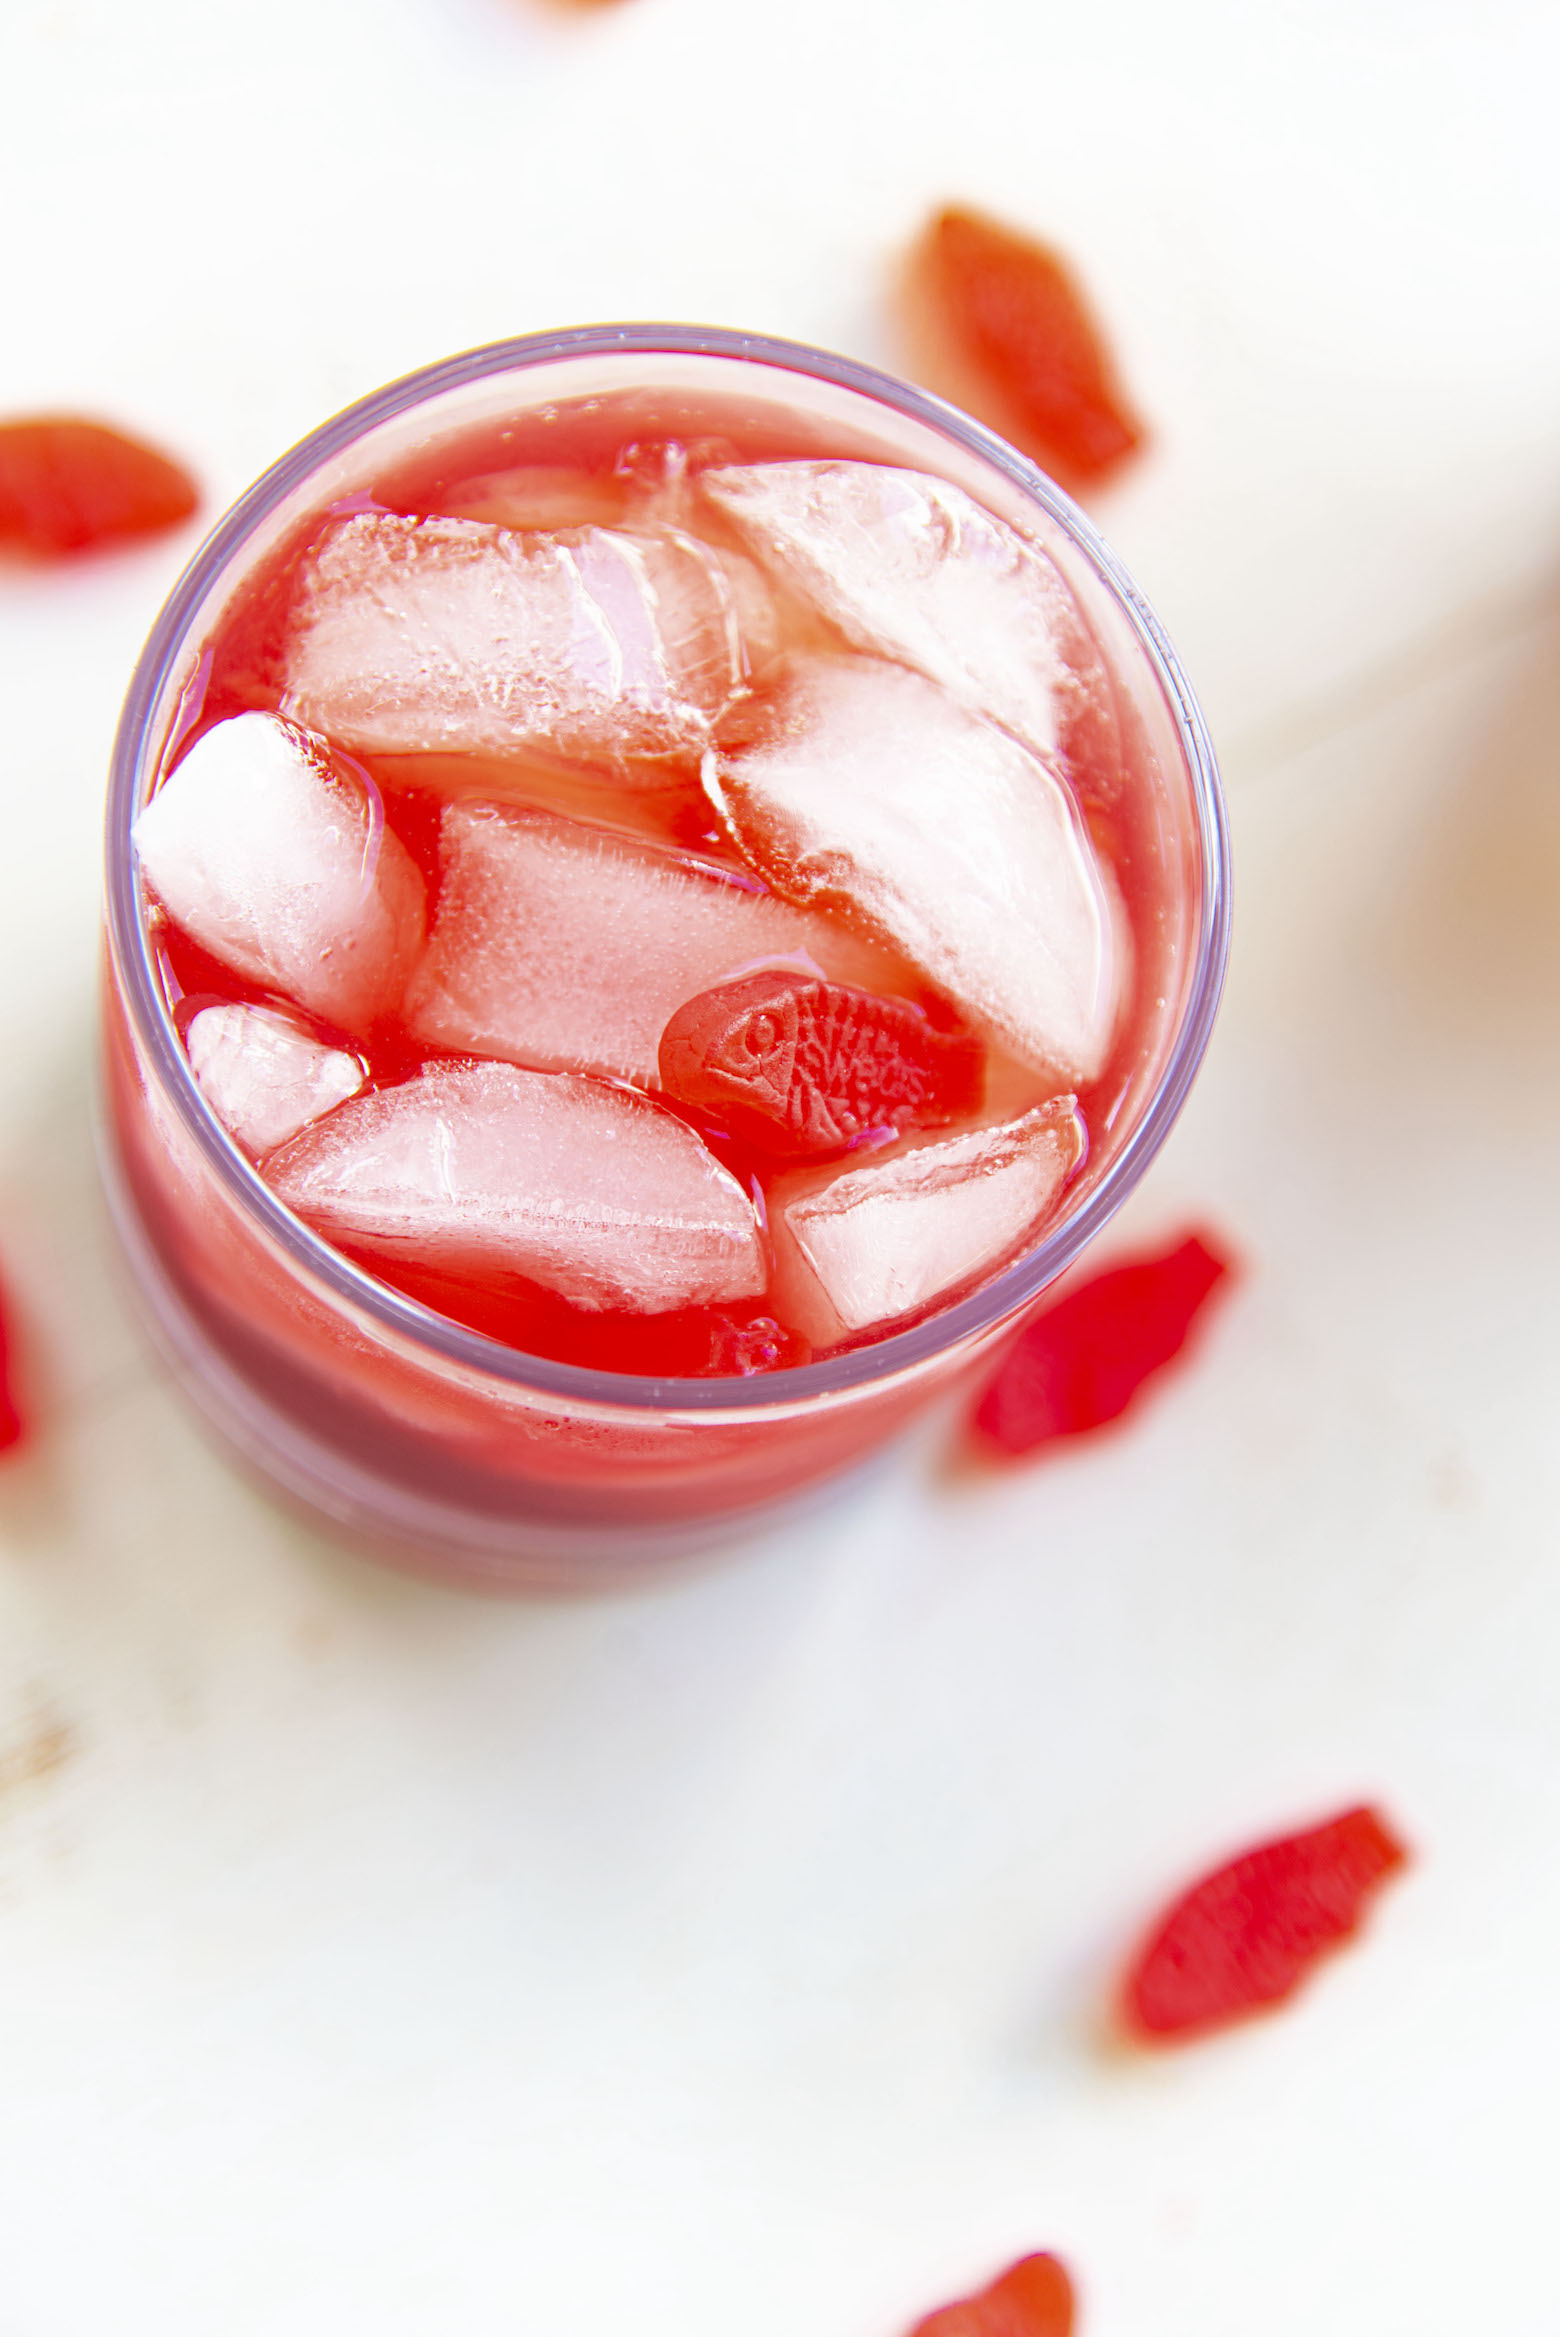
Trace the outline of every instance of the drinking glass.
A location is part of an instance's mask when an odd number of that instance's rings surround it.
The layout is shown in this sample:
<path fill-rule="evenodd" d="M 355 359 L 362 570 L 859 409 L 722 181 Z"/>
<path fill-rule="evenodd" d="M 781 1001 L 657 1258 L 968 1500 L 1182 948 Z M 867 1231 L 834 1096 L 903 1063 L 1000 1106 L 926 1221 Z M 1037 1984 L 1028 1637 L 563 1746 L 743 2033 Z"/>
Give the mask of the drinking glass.
<path fill-rule="evenodd" d="M 309 1515 L 391 1560 L 445 1577 L 494 1586 L 585 1582 L 642 1569 L 736 1537 L 864 1464 L 934 1399 L 976 1374 L 1136 1187 L 1178 1115 L 1207 1044 L 1223 977 L 1229 929 L 1228 847 L 1216 765 L 1196 702 L 1156 619 L 1077 507 L 1029 461 L 952 407 L 868 367 L 804 346 L 716 329 L 637 325 L 573 329 L 501 342 L 425 368 L 351 407 L 286 454 L 219 522 L 172 593 L 135 668 L 114 749 L 108 803 L 103 1168 L 112 1214 L 149 1331 L 191 1402 L 230 1453 Z M 1125 845 L 1137 914 L 1134 1007 L 1085 1167 L 1041 1240 L 928 1319 L 813 1363 L 747 1377 L 653 1378 L 591 1370 L 518 1352 L 421 1306 L 343 1256 L 282 1206 L 203 1101 L 164 1001 L 137 875 L 131 824 L 200 702 L 204 650 L 224 612 L 307 515 L 367 491 L 377 477 L 509 416 L 542 420 L 613 398 L 668 438 L 708 429 L 711 414 L 738 411 L 788 444 L 904 465 L 951 479 L 1042 544 L 1063 570 L 1098 644 L 1115 693 Z"/>

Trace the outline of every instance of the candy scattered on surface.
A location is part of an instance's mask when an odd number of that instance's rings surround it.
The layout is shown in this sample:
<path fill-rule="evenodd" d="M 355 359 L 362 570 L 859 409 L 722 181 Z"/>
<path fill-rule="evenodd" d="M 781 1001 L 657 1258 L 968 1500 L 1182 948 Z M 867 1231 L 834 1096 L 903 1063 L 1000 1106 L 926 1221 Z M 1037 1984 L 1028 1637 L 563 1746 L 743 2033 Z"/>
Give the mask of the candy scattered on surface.
<path fill-rule="evenodd" d="M 1145 1386 L 1177 1357 L 1213 1293 L 1239 1273 L 1233 1261 L 1211 1235 L 1192 1234 L 1164 1252 L 1125 1262 L 1083 1281 L 1029 1324 L 980 1397 L 973 1420 L 978 1437 L 1015 1457 L 1054 1441 L 1084 1434 L 1109 1424 L 1128 1410 Z"/>
<path fill-rule="evenodd" d="M 936 2310 L 914 2326 L 909 2337 L 1069 2337 L 1074 2325 L 1074 2298 L 1070 2278 L 1060 2260 L 1047 2253 L 1037 2253 L 1022 2257 L 989 2286 L 968 2298 Z"/>
<path fill-rule="evenodd" d="M 10 1387 L 8 1327 L 4 1310 L 0 1304 L 0 1455 L 10 1451 L 22 1442 L 25 1434 L 25 1425 L 17 1409 Z"/>
<path fill-rule="evenodd" d="M 1370 1901 L 1383 1882 L 1406 1863 L 1408 1852 L 1381 1813 L 1362 1805 L 1308 1831 L 1263 1843 L 1207 1874 L 1178 1899 L 1148 1938 L 1129 1970 L 1121 1992 L 1121 2018 L 1128 2031 L 1142 2042 L 1165 2042 L 1204 2033 L 1287 1999 L 1319 1958 L 1354 1934 Z"/>
<path fill-rule="evenodd" d="M 158 533 L 188 518 L 199 502 L 196 484 L 184 468 L 149 446 L 103 424 L 70 417 L 34 417 L 0 424 L 0 547 L 43 557 L 60 557 L 104 544 Z"/>
<path fill-rule="evenodd" d="M 1143 442 L 1144 428 L 1131 408 L 1091 310 L 1071 270 L 1055 250 L 977 212 L 950 206 L 932 219 L 913 256 L 911 274 L 919 326 L 946 344 L 948 356 L 968 366 L 973 382 L 1001 400 L 999 425 L 1066 486 L 1093 486 L 1110 477 Z"/>

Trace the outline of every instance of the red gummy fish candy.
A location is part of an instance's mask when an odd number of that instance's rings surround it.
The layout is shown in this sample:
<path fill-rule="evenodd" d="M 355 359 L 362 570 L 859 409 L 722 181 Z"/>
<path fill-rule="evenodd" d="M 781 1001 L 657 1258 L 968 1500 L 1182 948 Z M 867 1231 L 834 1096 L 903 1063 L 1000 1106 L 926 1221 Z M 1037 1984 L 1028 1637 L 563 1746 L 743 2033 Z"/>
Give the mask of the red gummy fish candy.
<path fill-rule="evenodd" d="M 1165 1252 L 1122 1263 L 1080 1283 L 1027 1327 L 984 1391 L 973 1419 L 978 1434 L 1015 1457 L 1057 1439 L 1084 1434 L 1110 1423 L 1128 1409 L 1144 1385 L 1180 1353 L 1196 1319 L 1217 1288 L 1236 1270 L 1210 1237 L 1192 1234 Z"/>
<path fill-rule="evenodd" d="M 1054 2255 L 1037 2253 L 1022 2258 L 985 2289 L 968 2298 L 935 2311 L 916 2325 L 910 2337 L 1069 2337 L 1073 2327 L 1074 2302 L 1071 2284 L 1062 2264 Z"/>
<path fill-rule="evenodd" d="M 38 417 L 0 424 L 0 545 L 43 556 L 58 556 L 163 530 L 191 515 L 198 501 L 196 486 L 185 469 L 150 447 L 98 422 L 68 417 Z"/>
<path fill-rule="evenodd" d="M 21 1443 L 24 1433 L 24 1425 L 11 1393 L 9 1381 L 9 1338 L 4 1312 L 0 1309 L 0 1454 Z"/>
<path fill-rule="evenodd" d="M 1120 2002 L 1124 2026 L 1142 2042 L 1163 2042 L 1199 2034 L 1286 1999 L 1298 1987 L 1318 1958 L 1356 1932 L 1369 1901 L 1387 1877 L 1404 1865 L 1408 1853 L 1385 1819 L 1374 1808 L 1357 1807 L 1311 1830 L 1264 1843 L 1211 1872 L 1177 1900 L 1146 1942 L 1127 1974 Z"/>
<path fill-rule="evenodd" d="M 787 1157 L 818 1157 L 844 1149 L 866 1130 L 941 1124 L 976 1105 L 983 1080 L 980 1053 L 974 1040 L 938 1033 L 913 1007 L 856 989 L 781 971 L 757 973 L 710 989 L 687 1002 L 668 1022 L 659 1047 L 660 1080 L 669 1097 L 715 1117 L 758 1150 Z"/>
<path fill-rule="evenodd" d="M 1141 443 L 1145 432 L 1125 397 L 1106 347 L 1072 272 L 1054 250 L 991 219 L 959 207 L 949 207 L 932 220 L 917 251 L 912 274 L 934 330 L 951 342 L 953 351 L 1004 402 L 1003 426 L 1066 485 L 1090 485 L 1107 478 Z"/>

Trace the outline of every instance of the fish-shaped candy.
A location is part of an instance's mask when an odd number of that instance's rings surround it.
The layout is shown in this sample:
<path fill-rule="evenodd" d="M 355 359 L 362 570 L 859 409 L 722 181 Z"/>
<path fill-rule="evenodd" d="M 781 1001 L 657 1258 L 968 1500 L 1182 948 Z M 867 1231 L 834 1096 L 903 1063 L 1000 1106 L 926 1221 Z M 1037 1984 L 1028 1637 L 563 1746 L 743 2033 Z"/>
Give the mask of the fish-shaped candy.
<path fill-rule="evenodd" d="M 940 1033 L 913 1006 L 855 988 L 778 969 L 747 975 L 698 994 L 671 1016 L 659 1043 L 660 1080 L 666 1095 L 720 1121 L 757 1150 L 789 1158 L 819 1157 L 846 1149 L 868 1131 L 944 1124 L 978 1105 L 984 1080 L 981 1049 L 973 1037 Z"/>

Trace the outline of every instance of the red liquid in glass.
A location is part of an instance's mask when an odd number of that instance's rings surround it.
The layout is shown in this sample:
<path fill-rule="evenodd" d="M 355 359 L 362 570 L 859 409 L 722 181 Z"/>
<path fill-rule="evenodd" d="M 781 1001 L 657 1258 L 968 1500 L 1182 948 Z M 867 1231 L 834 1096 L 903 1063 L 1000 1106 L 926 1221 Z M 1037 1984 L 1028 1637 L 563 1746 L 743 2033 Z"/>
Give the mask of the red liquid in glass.
<path fill-rule="evenodd" d="M 422 1571 L 500 1586 L 573 1582 L 708 1547 L 859 1463 L 986 1362 L 1101 1199 L 1130 1188 L 1163 1136 L 1206 1037 L 1222 963 L 1224 917 L 1217 785 L 1186 687 L 1108 559 L 971 427 L 835 360 L 727 334 L 612 327 L 474 353 L 384 392 L 298 448 L 219 529 L 160 620 L 133 682 L 115 757 L 109 842 L 105 1171 L 126 1254 L 164 1358 L 221 1441 L 311 1515 Z M 487 784 L 469 760 L 356 743 L 329 720 L 287 709 L 351 762 L 363 843 L 363 886 L 427 890 L 432 946 L 384 986 L 301 1013 L 298 964 L 247 975 L 155 881 L 144 830 L 223 727 L 241 718 L 310 758 L 276 713 L 289 689 L 290 628 L 313 548 L 353 512 L 390 534 L 426 514 L 471 512 L 472 481 L 525 470 L 525 529 L 615 528 L 683 481 L 708 501 L 707 472 L 782 461 L 954 484 L 965 518 L 950 520 L 945 486 L 933 535 L 1016 527 L 1066 579 L 1066 660 L 1049 760 L 1078 851 L 1105 872 L 1125 962 L 1106 1044 L 1065 1078 L 1026 1059 L 910 937 L 828 900 L 785 906 L 800 864 L 761 866 L 751 827 L 764 725 L 795 706 L 762 657 L 716 731 L 718 788 L 704 792 L 695 754 L 667 766 L 664 785 L 610 793 L 587 757 L 558 755 L 527 783 L 532 823 L 587 822 L 709 865 L 717 889 L 816 920 L 829 941 L 772 996 L 773 953 L 706 971 L 691 998 L 645 994 L 639 1081 L 655 1089 L 668 1024 L 667 1089 L 614 1102 L 700 1162 L 744 1218 L 755 1280 L 739 1300 L 642 1309 L 582 1304 L 515 1271 L 477 1273 L 331 1231 L 281 1191 L 283 1163 L 345 1124 L 382 1126 L 401 1100 L 549 1085 L 511 1036 L 464 1072 L 442 1068 L 421 992 L 457 882 L 446 873 L 440 831 L 451 786 Z M 1044 1204 L 958 1273 L 920 1237 L 894 1253 L 911 1285 L 879 1280 L 850 1318 L 795 1272 L 799 1221 L 820 1254 L 837 1180 L 956 1154 L 1006 1192 L 992 1125 L 1044 1128 L 1062 1179 Z M 194 1063 L 192 1032 L 280 1025 L 338 1084 L 299 1135 L 241 1136 Z M 958 900 L 967 776 L 957 755 L 938 766 L 900 725 L 913 838 L 936 837 L 934 906 Z M 836 579 L 826 572 L 775 591 L 775 651 L 857 676 L 863 648 L 825 607 Z M 944 730 L 935 625 L 898 680 Z M 993 932 L 1043 952 L 1046 927 L 1026 872 Z M 750 1111 L 723 1127 L 712 1103 L 745 1050 L 759 1062 Z M 873 1110 L 870 1067 L 838 1053 L 852 1033 L 881 1069 L 886 1128 L 848 1127 Z M 765 1083 L 794 1040 L 819 1093 Z M 587 994 L 576 952 L 545 993 L 572 1010 Z M 860 835 L 850 883 L 871 894 L 885 873 Z M 356 912 L 315 920 L 330 957 Z M 552 903 L 532 893 L 526 931 L 553 933 Z M 888 794 L 865 799 L 902 812 L 898 760 Z M 383 663 L 363 659 L 369 694 L 383 693 Z M 501 795 L 518 792 L 500 741 Z M 818 1149 L 832 1128 L 857 1149 Z M 768 1235 L 748 1195 L 766 1191 Z M 1081 1128 L 1087 1157 L 1062 1157 Z"/>
<path fill-rule="evenodd" d="M 1087 657 L 1076 670 L 1059 742 L 1061 767 L 1124 916 L 1133 973 L 1117 1005 L 1113 1042 L 1097 1076 L 1073 1084 L 1014 1059 L 889 937 L 866 930 L 882 976 L 876 994 L 916 1010 L 930 1032 L 957 1038 L 979 1054 L 975 1099 L 960 1117 L 903 1131 L 924 1138 L 1020 1116 L 1054 1095 L 1073 1092 L 1091 1147 L 1106 1131 L 1149 1046 L 1154 971 L 1165 873 L 1151 806 L 1133 792 L 1134 740 L 1106 668 L 1079 623 Z M 657 492 L 691 498 L 705 469 L 818 455 L 816 440 L 800 427 L 793 439 L 745 426 L 738 412 L 713 412 L 699 435 L 682 414 L 675 435 L 652 408 L 635 417 L 619 402 L 478 432 L 382 479 L 352 503 L 421 519 L 445 514 L 543 526 L 641 526 Z M 414 1259 L 392 1261 L 344 1236 L 336 1245 L 375 1275 L 441 1314 L 523 1352 L 600 1370 L 659 1376 L 752 1375 L 874 1340 L 942 1308 L 1013 1255 L 1013 1244 L 982 1273 L 939 1291 L 927 1304 L 820 1344 L 773 1290 L 725 1304 L 652 1313 L 582 1306 L 517 1274 L 478 1278 Z M 669 769 L 661 786 L 615 789 L 595 771 L 536 759 L 503 783 L 503 800 L 644 839 L 723 867 L 750 887 L 755 878 L 690 767 Z M 330 520 L 318 517 L 297 531 L 246 586 L 211 641 L 205 693 L 177 753 L 237 714 L 277 711 L 285 693 L 285 647 L 301 571 Z M 439 824 L 453 787 L 480 802 L 486 782 L 480 757 L 462 775 L 456 755 L 357 754 L 382 796 L 386 823 L 423 876 L 433 925 L 443 877 Z M 210 1002 L 278 1004 L 276 991 L 244 978 L 159 914 L 156 935 L 168 1003 L 180 1028 Z M 813 1161 L 755 1145 L 706 1101 L 702 1106 L 657 1093 L 763 1209 L 765 1191 Z M 391 1089 L 448 1056 L 392 1013 L 353 1033 L 307 1018 L 319 1039 L 357 1055 L 373 1089 Z M 851 654 L 848 642 L 793 589 L 780 590 L 780 647 Z M 836 1170 L 879 1157 L 898 1132 L 880 1127 L 833 1153 Z M 1024 1247 L 1067 1206 L 1064 1196 L 1027 1230 Z M 701 510 L 696 522 L 721 543 L 719 518 Z M 493 489 L 492 475 L 519 474 L 517 487 Z M 553 979 L 567 986 L 570 967 L 558 964 Z"/>

